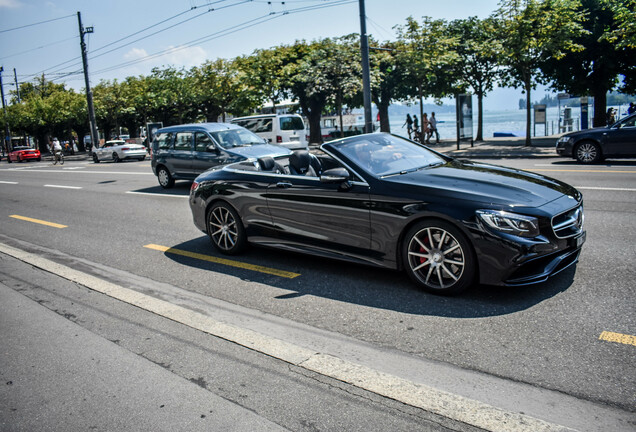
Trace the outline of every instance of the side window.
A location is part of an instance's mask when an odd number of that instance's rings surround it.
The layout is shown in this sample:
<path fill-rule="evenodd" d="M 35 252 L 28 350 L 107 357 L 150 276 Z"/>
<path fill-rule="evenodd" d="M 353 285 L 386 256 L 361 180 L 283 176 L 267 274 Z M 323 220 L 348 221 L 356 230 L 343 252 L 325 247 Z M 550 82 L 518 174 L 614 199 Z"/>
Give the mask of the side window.
<path fill-rule="evenodd" d="M 178 132 L 175 138 L 175 142 L 174 146 L 175 150 L 192 150 L 192 144 L 193 132 Z"/>
<path fill-rule="evenodd" d="M 200 132 L 196 132 L 195 135 L 195 150 L 199 152 L 205 152 L 208 146 L 213 144 L 213 143 L 211 139 L 206 133 Z"/>
<path fill-rule="evenodd" d="M 167 150 L 171 148 L 173 135 L 172 133 L 161 133 L 156 136 L 155 139 L 157 142 L 157 148 L 163 150 Z"/>
<path fill-rule="evenodd" d="M 259 119 L 258 124 L 255 129 L 251 129 L 255 132 L 271 132 L 272 130 L 272 120 L 271 118 L 267 118 L 265 119 Z"/>

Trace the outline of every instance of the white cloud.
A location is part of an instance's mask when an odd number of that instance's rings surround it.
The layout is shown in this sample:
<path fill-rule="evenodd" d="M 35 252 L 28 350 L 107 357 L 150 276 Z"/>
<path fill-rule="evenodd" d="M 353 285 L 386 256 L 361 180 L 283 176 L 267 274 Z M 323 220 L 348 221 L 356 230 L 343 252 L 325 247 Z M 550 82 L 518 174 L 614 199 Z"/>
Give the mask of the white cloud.
<path fill-rule="evenodd" d="M 127 60 L 133 60 L 140 59 L 147 56 L 147 52 L 143 49 L 137 48 L 133 48 L 123 56 Z"/>

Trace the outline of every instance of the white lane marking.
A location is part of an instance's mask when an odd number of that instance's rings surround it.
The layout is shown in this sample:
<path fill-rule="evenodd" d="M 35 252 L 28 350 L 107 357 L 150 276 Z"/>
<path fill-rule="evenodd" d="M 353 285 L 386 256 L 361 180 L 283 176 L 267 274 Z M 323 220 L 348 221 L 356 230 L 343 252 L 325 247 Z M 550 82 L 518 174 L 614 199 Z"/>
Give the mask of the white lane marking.
<path fill-rule="evenodd" d="M 0 184 L 18 184 L 18 182 L 6 181 L 0 181 Z"/>
<path fill-rule="evenodd" d="M 619 191 L 636 192 L 636 188 L 619 188 L 603 187 L 579 186 L 575 186 L 576 189 L 587 190 L 611 191 Z"/>
<path fill-rule="evenodd" d="M 76 186 L 55 185 L 46 184 L 45 183 L 44 187 L 54 188 L 73 189 L 82 189 L 82 187 Z"/>
<path fill-rule="evenodd" d="M 150 175 L 154 176 L 154 173 L 150 172 L 124 172 L 102 171 L 94 171 L 79 170 L 75 171 L 70 171 L 74 173 L 89 174 L 95 174 L 102 175 L 100 174 L 121 175 Z M 61 173 L 68 173 L 70 172 L 63 169 L 31 169 L 30 172 Z M 6 169 L 0 169 L 0 171 L 10 171 L 21 170 L 18 168 L 10 168 Z"/>
<path fill-rule="evenodd" d="M 63 168 L 63 170 L 74 170 L 85 169 L 85 167 L 67 167 Z"/>
<path fill-rule="evenodd" d="M 132 191 L 128 191 L 125 193 L 130 194 L 142 195 L 153 196 L 169 197 L 178 198 L 189 198 L 188 194 L 187 196 L 181 195 L 164 194 L 152 193 L 140 192 Z"/>
<path fill-rule="evenodd" d="M 248 329 L 224 323 L 201 313 L 103 280 L 31 253 L 0 243 L 0 252 L 14 257 L 20 260 L 101 293 L 192 328 L 310 371 L 348 383 L 354 386 L 403 403 L 412 406 L 489 431 L 546 432 L 573 431 L 566 427 L 535 418 L 522 413 L 504 410 L 481 402 L 381 372 L 371 368 L 309 349 Z"/>

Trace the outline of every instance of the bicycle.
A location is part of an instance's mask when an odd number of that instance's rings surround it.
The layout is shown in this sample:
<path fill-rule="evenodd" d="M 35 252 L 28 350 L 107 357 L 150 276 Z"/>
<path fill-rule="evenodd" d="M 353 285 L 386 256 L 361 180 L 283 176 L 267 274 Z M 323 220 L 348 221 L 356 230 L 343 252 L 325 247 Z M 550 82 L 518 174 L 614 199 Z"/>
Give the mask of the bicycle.
<path fill-rule="evenodd" d="M 60 151 L 57 152 L 55 152 L 54 158 L 53 165 L 56 165 L 59 160 L 61 166 L 64 164 L 64 157 L 62 152 Z"/>

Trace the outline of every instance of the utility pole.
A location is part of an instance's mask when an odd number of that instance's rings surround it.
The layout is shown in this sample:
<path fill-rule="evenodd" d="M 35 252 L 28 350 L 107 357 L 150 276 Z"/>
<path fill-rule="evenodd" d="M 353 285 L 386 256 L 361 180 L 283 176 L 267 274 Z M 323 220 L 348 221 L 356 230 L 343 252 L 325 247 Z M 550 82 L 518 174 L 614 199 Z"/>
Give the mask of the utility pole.
<path fill-rule="evenodd" d="M 2 104 L 5 123 L 5 127 L 3 141 L 2 153 L 4 154 L 6 148 L 7 155 L 10 150 L 9 146 L 10 138 L 10 134 L 7 117 L 5 99 L 2 78 L 3 67 L 0 65 L 0 95 L 2 99 Z"/>
<path fill-rule="evenodd" d="M 86 46 L 84 39 L 84 34 L 93 32 L 93 27 L 82 28 L 81 13 L 77 12 L 81 45 L 82 58 L 85 81 L 87 102 L 88 108 L 90 132 L 91 134 L 91 146 L 94 148 L 99 142 L 99 138 L 96 125 L 95 115 L 93 101 L 93 97 L 89 79 Z"/>
<path fill-rule="evenodd" d="M 373 130 L 371 102 L 370 77 L 369 52 L 368 39 L 366 25 L 365 0 L 359 0 L 361 35 L 360 33 L 361 41 L 362 73 L 363 83 L 363 97 L 365 121 L 364 129 L 365 133 L 371 133 Z"/>
<path fill-rule="evenodd" d="M 17 102 L 21 104 L 20 91 L 17 78 L 17 73 L 16 68 L 13 69 L 14 73 L 14 80 L 16 88 Z"/>

